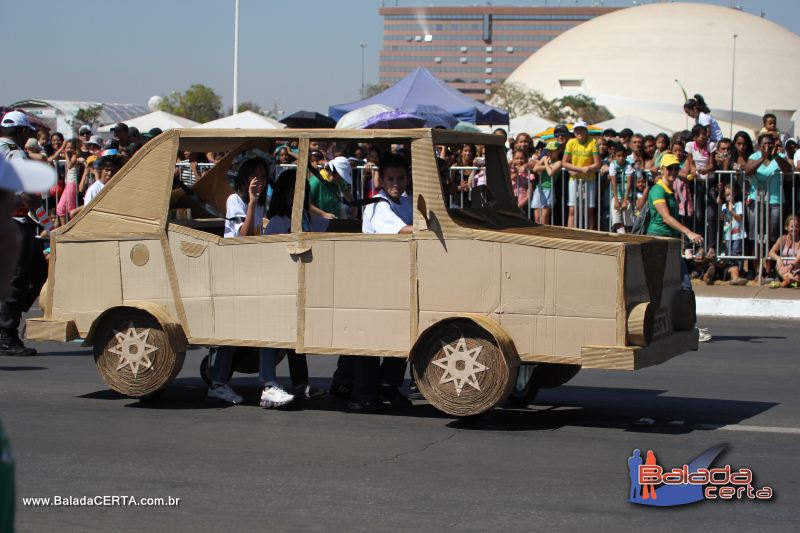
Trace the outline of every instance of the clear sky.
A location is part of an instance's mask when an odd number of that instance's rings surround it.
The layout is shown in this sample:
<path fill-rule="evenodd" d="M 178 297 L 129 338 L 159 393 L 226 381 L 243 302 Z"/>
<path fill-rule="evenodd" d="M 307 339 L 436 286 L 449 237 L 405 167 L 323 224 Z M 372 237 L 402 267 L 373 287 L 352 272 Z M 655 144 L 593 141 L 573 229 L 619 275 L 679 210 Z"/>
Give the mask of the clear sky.
<path fill-rule="evenodd" d="M 0 105 L 30 98 L 135 103 L 145 104 L 150 96 L 188 88 L 193 82 L 208 85 L 223 97 L 225 108 L 232 104 L 234 0 L 110 0 L 80 3 L 51 0 L 0 0 L 4 48 L 0 89 Z M 378 11 L 382 4 L 389 6 L 435 5 L 439 6 L 478 5 L 460 0 L 415 1 L 407 0 L 240 0 L 239 101 L 253 101 L 270 110 L 276 104 L 288 114 L 302 108 L 326 112 L 329 105 L 358 100 L 361 77 L 361 43 L 365 43 L 365 83 L 378 82 L 378 58 L 382 43 L 383 23 Z M 764 16 L 800 35 L 800 11 L 796 0 L 710 0 L 706 2 L 725 6 L 740 5 L 746 12 Z M 493 5 L 555 6 L 592 5 L 591 0 L 494 0 Z M 631 6 L 631 0 L 605 0 L 604 6 Z"/>

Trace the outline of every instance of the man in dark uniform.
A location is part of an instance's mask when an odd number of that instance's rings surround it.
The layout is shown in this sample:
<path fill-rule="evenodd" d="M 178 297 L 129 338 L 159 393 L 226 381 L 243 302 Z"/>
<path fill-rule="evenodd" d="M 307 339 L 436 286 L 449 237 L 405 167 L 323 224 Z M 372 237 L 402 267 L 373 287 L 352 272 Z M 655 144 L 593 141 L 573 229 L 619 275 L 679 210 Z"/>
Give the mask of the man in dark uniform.
<path fill-rule="evenodd" d="M 35 207 L 41 202 L 37 196 L 28 192 L 22 192 L 15 195 L 13 219 L 20 236 L 19 258 L 11 278 L 11 290 L 9 295 L 0 301 L 0 355 L 11 356 L 29 356 L 36 355 L 35 349 L 25 347 L 19 336 L 19 329 L 21 314 L 29 309 L 38 296 L 41 289 L 47 278 L 47 264 L 44 258 L 41 242 L 36 239 L 38 225 L 27 217 L 28 210 Z M 11 163 L 28 159 L 26 152 L 23 148 L 31 131 L 31 126 L 26 115 L 18 111 L 12 111 L 5 114 L 0 122 L 0 157 Z"/>
<path fill-rule="evenodd" d="M 0 299 L 6 298 L 11 292 L 10 278 L 17 265 L 20 241 L 17 224 L 12 218 L 17 202 L 15 193 L 25 191 L 30 193 L 45 191 L 55 183 L 56 175 L 53 168 L 43 163 L 24 161 L 7 162 L 4 157 L 0 157 L 0 251 Z M 14 531 L 15 499 L 15 463 L 9 441 L 0 423 L 0 531 Z"/>

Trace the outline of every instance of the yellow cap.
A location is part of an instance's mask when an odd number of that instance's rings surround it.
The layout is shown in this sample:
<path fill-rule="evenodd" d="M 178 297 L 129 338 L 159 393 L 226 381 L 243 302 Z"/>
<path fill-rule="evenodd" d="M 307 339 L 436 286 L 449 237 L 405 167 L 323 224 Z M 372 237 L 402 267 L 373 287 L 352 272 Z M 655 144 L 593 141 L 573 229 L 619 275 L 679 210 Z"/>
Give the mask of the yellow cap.
<path fill-rule="evenodd" d="M 679 159 L 674 155 L 670 153 L 666 153 L 662 155 L 660 167 L 665 168 L 674 165 L 680 165 Z"/>

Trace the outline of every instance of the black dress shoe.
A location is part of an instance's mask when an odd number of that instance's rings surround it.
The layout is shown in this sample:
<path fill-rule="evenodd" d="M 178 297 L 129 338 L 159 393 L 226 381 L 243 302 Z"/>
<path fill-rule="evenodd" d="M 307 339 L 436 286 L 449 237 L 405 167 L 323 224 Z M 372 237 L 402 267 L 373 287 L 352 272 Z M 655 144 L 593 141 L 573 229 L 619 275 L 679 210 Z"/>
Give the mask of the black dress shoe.
<path fill-rule="evenodd" d="M 351 401 L 348 403 L 347 410 L 350 412 L 382 412 L 386 410 L 386 406 L 382 402 L 375 400 L 362 402 L 358 401 Z"/>
<path fill-rule="evenodd" d="M 412 402 L 402 394 L 402 392 L 396 387 L 382 383 L 379 390 L 379 397 L 383 400 L 389 401 L 393 407 L 407 408 L 412 406 Z"/>
<path fill-rule="evenodd" d="M 25 357 L 37 355 L 37 351 L 32 348 L 27 348 L 18 337 L 14 337 L 3 335 L 0 339 L 0 355 L 5 356 Z"/>
<path fill-rule="evenodd" d="M 336 383 L 335 382 L 331 384 L 329 391 L 329 395 L 342 399 L 349 400 L 351 396 L 352 390 L 352 386 L 344 384 Z"/>

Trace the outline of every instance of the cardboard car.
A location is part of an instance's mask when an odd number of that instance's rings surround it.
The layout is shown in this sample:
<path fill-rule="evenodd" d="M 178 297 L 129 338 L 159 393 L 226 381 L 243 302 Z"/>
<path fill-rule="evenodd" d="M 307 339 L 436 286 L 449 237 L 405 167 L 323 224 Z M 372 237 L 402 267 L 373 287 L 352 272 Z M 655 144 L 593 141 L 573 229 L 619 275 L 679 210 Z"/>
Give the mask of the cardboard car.
<path fill-rule="evenodd" d="M 68 341 L 81 336 L 94 350 L 98 372 L 112 389 L 137 398 L 165 388 L 180 371 L 187 347 L 222 345 L 289 348 L 308 354 L 408 358 L 421 393 L 438 409 L 454 415 L 472 415 L 492 408 L 510 395 L 522 364 L 533 388 L 559 386 L 583 368 L 633 370 L 661 363 L 698 346 L 693 292 L 680 289 L 679 240 L 594 232 L 534 224 L 518 209 L 511 187 L 502 137 L 446 130 L 186 130 L 172 130 L 147 143 L 112 179 L 91 204 L 52 237 L 49 279 L 40 299 L 45 316 L 27 320 L 27 339 Z M 303 232 L 299 216 L 293 216 L 291 234 L 222 238 L 224 202 L 231 191 L 227 174 L 236 156 L 257 148 L 272 153 L 279 139 L 298 142 L 297 184 L 307 180 L 310 142 L 371 142 L 386 148 L 401 143 L 411 155 L 413 234 L 362 234 L 359 220 L 332 223 L 325 233 Z M 436 147 L 465 144 L 485 145 L 486 190 L 465 207 L 451 208 L 446 181 L 437 168 Z M 227 151 L 227 155 L 188 191 L 172 186 L 177 151 Z M 302 209 L 306 187 L 295 186 L 294 213 Z M 171 209 L 191 207 L 192 219 L 173 219 Z"/>

